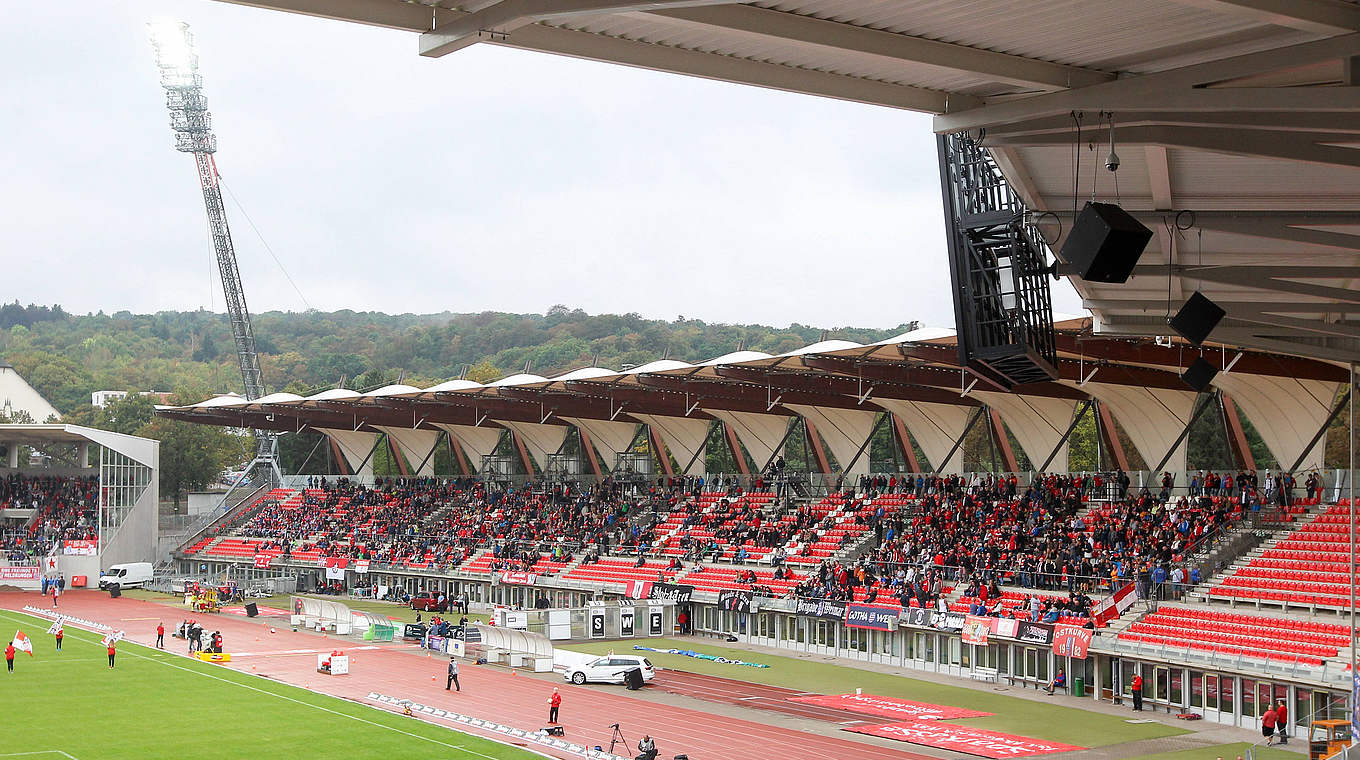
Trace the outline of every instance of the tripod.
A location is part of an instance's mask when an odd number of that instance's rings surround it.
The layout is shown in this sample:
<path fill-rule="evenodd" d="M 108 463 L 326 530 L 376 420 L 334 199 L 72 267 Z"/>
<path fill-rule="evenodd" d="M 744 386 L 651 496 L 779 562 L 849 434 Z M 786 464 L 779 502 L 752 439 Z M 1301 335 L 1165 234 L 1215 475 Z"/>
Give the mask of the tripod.
<path fill-rule="evenodd" d="M 626 749 L 630 746 L 621 731 L 618 723 L 611 724 L 612 732 L 610 743 L 609 753 L 613 754 L 617 744 L 623 744 Z"/>

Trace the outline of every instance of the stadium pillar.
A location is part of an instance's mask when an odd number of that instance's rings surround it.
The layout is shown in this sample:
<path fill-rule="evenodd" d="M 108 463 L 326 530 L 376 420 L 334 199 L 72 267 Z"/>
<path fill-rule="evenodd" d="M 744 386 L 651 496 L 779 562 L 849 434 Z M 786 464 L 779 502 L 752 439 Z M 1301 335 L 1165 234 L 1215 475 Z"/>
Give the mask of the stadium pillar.
<path fill-rule="evenodd" d="M 451 455 L 458 467 L 460 473 L 463 477 L 467 477 L 471 475 L 469 468 L 469 462 L 465 459 L 465 455 L 460 444 L 455 436 L 446 432 L 446 441 Z"/>
<path fill-rule="evenodd" d="M 829 474 L 831 471 L 830 465 L 816 427 L 810 420 L 803 418 L 803 422 L 805 427 L 805 436 L 811 448 L 811 452 L 816 462 L 819 472 Z"/>
<path fill-rule="evenodd" d="M 332 438 L 328 436 L 331 451 L 333 460 L 340 475 L 349 475 L 347 463 L 336 441 Z"/>
<path fill-rule="evenodd" d="M 511 435 L 514 445 L 524 467 L 527 475 L 532 479 L 534 472 L 533 463 L 528 451 L 519 435 L 512 430 Z"/>
<path fill-rule="evenodd" d="M 670 456 L 668 450 L 660 436 L 649 424 L 647 428 L 652 450 L 661 468 L 662 474 L 666 477 L 672 477 L 674 473 L 670 460 Z"/>
<path fill-rule="evenodd" d="M 1095 403 L 1101 435 L 1106 449 L 1114 460 L 1117 469 L 1125 472 L 1129 471 L 1128 459 L 1118 435 L 1114 420 L 1106 405 L 1096 401 Z"/>
<path fill-rule="evenodd" d="M 728 447 L 740 475 L 749 476 L 750 474 L 749 468 L 746 462 L 741 445 L 734 431 L 725 423 L 720 422 Z"/>
<path fill-rule="evenodd" d="M 386 436 L 389 451 L 393 459 L 397 466 L 400 476 L 404 478 L 409 477 L 409 469 L 407 464 L 397 446 L 395 441 L 390 436 Z"/>
<path fill-rule="evenodd" d="M 897 415 L 891 414 L 895 440 L 911 473 L 921 473 L 922 471 L 917 458 L 908 429 Z"/>
<path fill-rule="evenodd" d="M 591 440 L 587 432 L 583 429 L 578 427 L 577 429 L 580 445 L 582 452 L 586 457 L 592 472 L 597 479 L 602 479 L 603 475 L 601 467 Z"/>
<path fill-rule="evenodd" d="M 1220 400 L 1229 447 L 1238 466 L 1253 472 L 1256 468 L 1253 454 L 1247 441 L 1237 408 L 1230 394 L 1226 392 L 1220 392 Z"/>
<path fill-rule="evenodd" d="M 1019 469 L 1017 458 L 1009 440 L 1004 422 L 999 412 L 992 408 L 988 407 L 989 422 L 991 426 L 993 439 L 998 450 L 1004 466 L 1007 472 L 1017 473 Z"/>

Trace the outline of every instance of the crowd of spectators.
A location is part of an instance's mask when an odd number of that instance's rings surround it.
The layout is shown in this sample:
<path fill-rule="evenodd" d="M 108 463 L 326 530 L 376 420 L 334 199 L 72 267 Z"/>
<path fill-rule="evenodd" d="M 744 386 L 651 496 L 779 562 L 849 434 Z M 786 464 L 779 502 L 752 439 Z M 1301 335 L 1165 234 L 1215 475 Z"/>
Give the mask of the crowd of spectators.
<path fill-rule="evenodd" d="M 0 544 L 7 558 L 13 562 L 26 562 L 51 553 L 60 542 L 67 540 L 98 540 L 98 478 L 93 476 L 77 476 L 29 475 L 14 473 L 0 477 L 0 509 L 33 510 L 34 514 L 4 528 Z"/>

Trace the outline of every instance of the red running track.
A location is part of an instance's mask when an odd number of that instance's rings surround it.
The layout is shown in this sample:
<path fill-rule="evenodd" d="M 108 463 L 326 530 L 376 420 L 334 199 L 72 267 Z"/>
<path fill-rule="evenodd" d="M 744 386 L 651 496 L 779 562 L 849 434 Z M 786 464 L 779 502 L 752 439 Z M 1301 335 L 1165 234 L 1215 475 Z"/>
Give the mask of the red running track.
<path fill-rule="evenodd" d="M 821 692 L 808 692 L 672 670 L 658 672 L 649 686 L 666 692 L 704 700 L 776 712 L 801 719 L 821 721 L 844 725 L 873 724 L 882 723 L 884 719 L 850 711 L 794 701 L 790 698 Z"/>
<path fill-rule="evenodd" d="M 420 655 L 408 646 L 390 646 L 369 650 L 355 649 L 363 643 L 341 640 L 275 626 L 277 633 L 269 633 L 271 621 L 258 622 L 229 615 L 198 615 L 207 630 L 220 630 L 234 659 L 227 667 L 369 704 L 367 693 L 376 692 L 527 729 L 534 729 L 546 724 L 548 696 L 556 685 L 564 696 L 561 714 L 567 740 L 590 746 L 609 746 L 610 726 L 617 721 L 632 744 L 646 731 L 652 734 L 663 757 L 685 752 L 695 760 L 741 760 L 745 758 L 825 758 L 831 760 L 935 760 L 927 756 L 837 737 L 826 736 L 632 698 L 626 692 L 575 686 L 559 681 L 517 675 L 505 669 L 464 666 L 461 673 L 462 693 L 448 693 L 443 688 L 446 659 Z M 163 620 L 168 630 L 190 615 L 180 608 L 126 598 L 114 599 L 95 591 L 71 591 L 61 597 L 60 612 L 124 629 L 128 638 L 141 644 L 153 644 L 156 623 Z M 315 673 L 315 653 L 339 647 L 351 651 L 353 672 L 347 676 L 328 677 Z M 0 593 L 0 607 L 20 611 L 25 604 L 48 608 L 51 604 L 37 593 Z M 698 683 L 691 674 L 668 673 L 676 682 Z M 167 647 L 183 653 L 184 641 L 167 637 Z M 713 678 L 715 690 L 731 690 L 731 681 Z"/>

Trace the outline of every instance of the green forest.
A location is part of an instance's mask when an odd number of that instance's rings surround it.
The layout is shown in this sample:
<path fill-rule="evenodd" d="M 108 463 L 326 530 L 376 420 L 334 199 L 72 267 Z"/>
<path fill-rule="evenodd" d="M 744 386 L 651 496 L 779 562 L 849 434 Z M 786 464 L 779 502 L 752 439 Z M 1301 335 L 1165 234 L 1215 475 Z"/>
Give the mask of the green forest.
<path fill-rule="evenodd" d="M 422 387 L 461 375 L 482 382 L 525 370 L 548 376 L 587 365 L 626 368 L 664 357 L 694 362 L 744 348 L 778 354 L 830 337 L 863 343 L 881 340 L 913 328 L 912 322 L 885 329 L 715 324 L 681 316 L 672 321 L 645 319 L 635 313 L 591 315 L 559 304 L 543 314 L 389 314 L 374 312 L 264 312 L 253 319 L 266 384 L 271 389 L 305 394 L 332 387 L 366 390 L 399 381 Z M 252 447 L 217 430 L 151 419 L 151 401 L 131 399 L 102 411 L 90 407 L 90 393 L 99 390 L 172 392 L 184 404 L 241 388 L 230 329 L 223 314 L 206 311 L 73 315 L 58 306 L 23 306 L 16 302 L 0 306 L 0 355 L 73 422 L 174 440 L 193 472 L 174 482 L 172 491 L 201 486 L 205 473 L 232 466 L 247 456 Z M 1202 416 L 1190 434 L 1190 467 L 1232 468 L 1220 415 L 1212 410 Z M 1072 469 L 1093 469 L 1113 464 L 1100 448 L 1093 414 L 1086 415 L 1072 432 Z M 986 425 L 978 424 L 964 444 L 967 469 L 991 469 L 996 448 Z M 891 426 L 882 425 L 868 453 L 876 471 L 896 468 Z M 807 444 L 800 429 L 791 433 L 785 454 L 795 468 L 805 468 Z M 1328 465 L 1341 465 L 1346 455 L 1344 427 L 1329 433 Z M 1259 468 L 1278 467 L 1247 420 L 1247 433 Z M 293 467 L 316 448 L 304 437 L 284 444 Z M 732 471 L 729 454 L 713 451 L 709 464 L 712 471 Z M 1135 469 L 1147 467 L 1122 432 L 1117 431 Z M 374 457 L 380 474 L 396 471 L 389 452 Z M 1011 439 L 1023 469 L 1033 466 Z M 440 470 L 453 466 L 439 458 Z"/>

